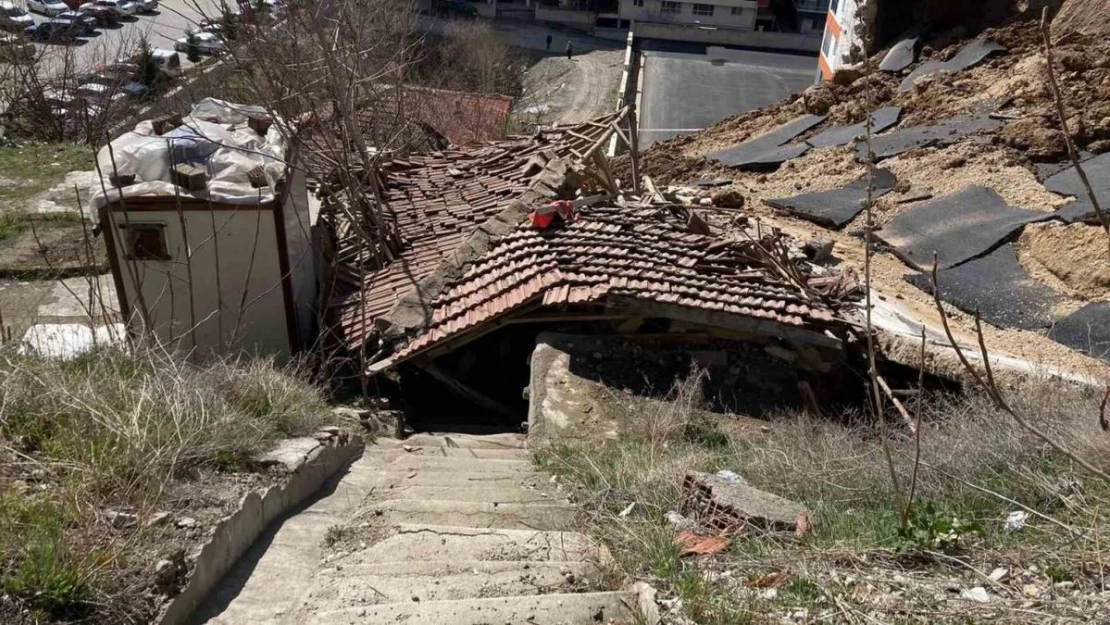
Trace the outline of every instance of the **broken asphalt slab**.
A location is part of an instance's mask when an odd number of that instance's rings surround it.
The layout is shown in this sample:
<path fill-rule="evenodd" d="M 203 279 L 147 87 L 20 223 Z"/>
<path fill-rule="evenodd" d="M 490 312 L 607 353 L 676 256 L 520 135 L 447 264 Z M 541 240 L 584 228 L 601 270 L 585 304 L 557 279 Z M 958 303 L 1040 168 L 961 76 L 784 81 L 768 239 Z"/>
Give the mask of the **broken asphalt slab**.
<path fill-rule="evenodd" d="M 991 55 L 998 52 L 1005 52 L 1007 49 L 999 43 L 985 39 L 978 39 L 964 46 L 950 61 L 929 61 L 921 65 L 907 76 L 899 86 L 899 90 L 903 92 L 908 91 L 913 88 L 914 81 L 923 76 L 943 71 L 950 72 L 956 72 L 963 71 L 977 65 Z"/>
<path fill-rule="evenodd" d="M 769 132 L 730 148 L 708 155 L 709 159 L 718 161 L 727 166 L 739 169 L 758 169 L 773 168 L 786 161 L 803 155 L 810 147 L 805 143 L 786 145 L 786 143 L 822 122 L 826 117 L 817 115 L 803 115 Z"/>
<path fill-rule="evenodd" d="M 806 141 L 811 147 L 818 148 L 846 145 L 858 139 L 866 136 L 867 132 L 866 121 L 848 126 L 835 126 L 823 131 Z M 871 132 L 873 136 L 884 131 L 898 123 L 902 110 L 900 106 L 882 107 L 871 114 Z"/>
<path fill-rule="evenodd" d="M 1020 264 L 1013 244 L 1005 244 L 989 254 L 956 267 L 939 271 L 937 277 L 941 299 L 968 313 L 979 312 L 983 320 L 997 327 L 1031 330 L 1042 330 L 1052 325 L 1054 318 L 1054 308 L 1067 299 L 1050 287 L 1035 281 Z M 907 281 L 927 293 L 933 293 L 932 277 L 928 274 L 918 273 L 906 277 Z"/>
<path fill-rule="evenodd" d="M 1110 362 L 1110 302 L 1092 302 L 1070 315 L 1060 320 L 1053 326 L 1048 335 L 1050 339 L 1096 358 Z"/>
<path fill-rule="evenodd" d="M 866 178 L 853 182 L 842 188 L 799 195 L 787 198 L 767 199 L 765 203 L 777 209 L 829 228 L 840 229 L 847 225 L 861 212 L 865 209 L 868 196 L 867 181 Z M 871 200 L 877 199 L 891 190 L 896 182 L 894 175 L 886 169 L 876 169 Z"/>
<path fill-rule="evenodd" d="M 911 37 L 900 41 L 893 46 L 891 48 L 880 63 L 879 68 L 881 71 L 892 72 L 899 72 L 909 67 L 912 63 L 916 61 L 918 37 Z"/>
<path fill-rule="evenodd" d="M 1062 195 L 1075 197 L 1075 201 L 1057 210 L 1055 214 L 1068 223 L 1095 219 L 1097 214 L 1087 191 L 1074 166 L 1069 166 L 1045 180 L 1044 186 L 1050 191 Z M 1110 153 L 1105 153 L 1080 163 L 1086 174 L 1101 208 L 1105 211 L 1110 207 Z"/>
<path fill-rule="evenodd" d="M 1001 196 L 986 187 L 972 186 L 958 193 L 934 199 L 913 207 L 896 217 L 877 233 L 878 237 L 909 265 L 920 271 L 932 266 L 935 251 L 940 269 L 951 268 L 987 253 L 1020 231 L 1025 224 L 1053 219 L 1055 214 L 1012 207 Z"/>
<path fill-rule="evenodd" d="M 877 160 L 893 157 L 913 149 L 930 146 L 940 146 L 954 144 L 965 137 L 984 132 L 993 132 L 1001 129 L 1003 125 L 1001 121 L 990 118 L 986 111 L 957 116 L 933 126 L 918 126 L 906 128 L 872 138 L 871 147 Z M 857 159 L 862 162 L 867 162 L 867 144 L 861 141 L 857 146 Z"/>

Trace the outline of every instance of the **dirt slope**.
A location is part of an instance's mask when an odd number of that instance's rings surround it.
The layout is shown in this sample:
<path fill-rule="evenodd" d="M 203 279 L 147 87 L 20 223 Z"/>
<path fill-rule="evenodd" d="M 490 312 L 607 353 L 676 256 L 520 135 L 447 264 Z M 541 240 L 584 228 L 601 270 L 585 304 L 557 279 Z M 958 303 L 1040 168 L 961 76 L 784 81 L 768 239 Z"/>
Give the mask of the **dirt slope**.
<path fill-rule="evenodd" d="M 1053 22 L 1053 27 L 1058 35 L 1070 32 L 1091 35 L 1103 35 L 1110 34 L 1110 0 L 1066 0 Z"/>

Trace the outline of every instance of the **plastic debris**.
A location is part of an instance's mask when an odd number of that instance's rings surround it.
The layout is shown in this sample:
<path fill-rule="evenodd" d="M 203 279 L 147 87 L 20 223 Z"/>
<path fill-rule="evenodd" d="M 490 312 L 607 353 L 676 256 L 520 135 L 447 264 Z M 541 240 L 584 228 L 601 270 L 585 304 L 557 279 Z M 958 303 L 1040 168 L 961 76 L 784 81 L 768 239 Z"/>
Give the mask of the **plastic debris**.
<path fill-rule="evenodd" d="M 620 517 L 626 517 L 630 515 L 636 505 L 635 502 L 632 502 L 617 515 Z"/>
<path fill-rule="evenodd" d="M 730 470 L 724 469 L 726 470 L 721 470 L 716 473 L 717 477 L 729 483 L 744 483 L 745 481 L 740 475 Z"/>
<path fill-rule="evenodd" d="M 694 521 L 684 516 L 676 511 L 671 510 L 666 513 L 665 517 L 669 523 L 677 528 L 684 529 L 690 529 L 695 527 L 696 525 Z"/>
<path fill-rule="evenodd" d="M 1024 511 L 1015 511 L 1008 514 L 1004 526 L 1004 531 L 1010 533 L 1018 531 L 1022 529 L 1026 526 L 1029 515 L 1029 513 Z"/>

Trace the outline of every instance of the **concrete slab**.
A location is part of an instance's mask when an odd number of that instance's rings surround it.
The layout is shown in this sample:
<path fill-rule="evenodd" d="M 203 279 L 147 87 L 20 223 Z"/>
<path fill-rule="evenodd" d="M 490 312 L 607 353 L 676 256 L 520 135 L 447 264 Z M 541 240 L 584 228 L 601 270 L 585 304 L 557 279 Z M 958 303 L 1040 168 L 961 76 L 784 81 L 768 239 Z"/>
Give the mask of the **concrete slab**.
<path fill-rule="evenodd" d="M 634 622 L 632 611 L 627 607 L 637 602 L 634 593 L 611 592 L 603 593 L 561 594 L 515 597 L 499 597 L 453 601 L 438 601 L 399 603 L 391 603 L 373 607 L 355 607 L 331 611 L 322 611 L 311 615 L 301 622 L 305 625 L 381 625 L 403 623 L 426 625 L 535 625 L 582 625 L 588 623 Z"/>

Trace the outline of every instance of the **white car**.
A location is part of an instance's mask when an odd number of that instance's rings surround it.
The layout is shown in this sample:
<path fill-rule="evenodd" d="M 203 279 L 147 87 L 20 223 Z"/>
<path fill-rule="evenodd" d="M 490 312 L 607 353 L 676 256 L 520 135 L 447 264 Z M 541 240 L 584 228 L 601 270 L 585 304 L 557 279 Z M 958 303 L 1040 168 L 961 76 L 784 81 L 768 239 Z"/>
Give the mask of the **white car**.
<path fill-rule="evenodd" d="M 158 0 L 134 0 L 134 2 L 137 6 L 140 13 L 149 13 L 158 10 L 159 6 Z"/>
<path fill-rule="evenodd" d="M 0 2 L 0 28 L 8 29 L 17 32 L 22 33 L 26 27 L 34 25 L 34 20 L 24 9 L 9 2 Z"/>
<path fill-rule="evenodd" d="M 70 8 L 64 3 L 59 0 L 27 0 L 27 6 L 29 10 L 43 14 L 52 17 L 70 11 Z"/>
<path fill-rule="evenodd" d="M 200 53 L 213 55 L 221 53 L 225 50 L 225 46 L 224 42 L 220 36 L 210 32 L 203 31 L 191 33 L 196 45 Z M 175 40 L 174 49 L 180 52 L 188 53 L 190 42 L 188 36 Z"/>
<path fill-rule="evenodd" d="M 112 12 L 120 16 L 132 16 L 139 12 L 139 7 L 136 3 L 129 0 L 96 0 L 95 4 L 106 8 Z"/>

